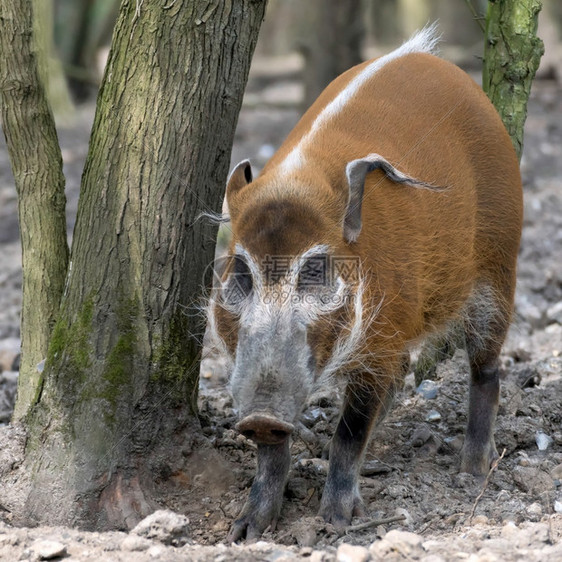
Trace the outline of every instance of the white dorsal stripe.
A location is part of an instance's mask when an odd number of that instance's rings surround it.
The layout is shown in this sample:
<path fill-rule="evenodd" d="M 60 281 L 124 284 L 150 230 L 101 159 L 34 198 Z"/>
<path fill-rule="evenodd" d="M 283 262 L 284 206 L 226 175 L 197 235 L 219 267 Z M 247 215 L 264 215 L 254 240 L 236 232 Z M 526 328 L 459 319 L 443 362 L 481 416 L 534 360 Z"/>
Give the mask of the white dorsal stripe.
<path fill-rule="evenodd" d="M 360 88 L 367 81 L 383 67 L 390 62 L 411 53 L 419 52 L 434 53 L 440 37 L 437 31 L 437 23 L 435 22 L 415 34 L 399 48 L 375 60 L 351 80 L 347 86 L 318 114 L 310 129 L 281 163 L 282 172 L 289 173 L 302 167 L 305 159 L 301 149 L 308 144 L 316 133 L 334 116 L 341 111 Z"/>

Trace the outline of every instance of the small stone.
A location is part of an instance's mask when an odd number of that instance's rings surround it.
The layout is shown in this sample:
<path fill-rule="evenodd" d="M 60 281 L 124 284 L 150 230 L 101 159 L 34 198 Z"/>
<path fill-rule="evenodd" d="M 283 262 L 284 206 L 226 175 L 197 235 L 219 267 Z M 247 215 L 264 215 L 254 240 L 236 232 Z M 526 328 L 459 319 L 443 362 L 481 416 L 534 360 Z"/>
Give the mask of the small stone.
<path fill-rule="evenodd" d="M 540 494 L 544 492 L 552 490 L 554 487 L 553 481 L 550 475 L 535 467 L 529 467 L 515 466 L 512 471 L 513 480 L 517 484 L 519 488 L 525 492 L 529 492 L 533 494 Z"/>
<path fill-rule="evenodd" d="M 558 500 L 555 500 L 554 505 L 554 511 L 557 513 L 562 513 L 562 502 Z"/>
<path fill-rule="evenodd" d="M 531 520 L 538 521 L 542 515 L 543 511 L 541 505 L 537 502 L 535 502 L 526 507 L 526 511 L 529 516 L 530 516 Z"/>
<path fill-rule="evenodd" d="M 391 471 L 391 469 L 388 465 L 376 460 L 365 461 L 361 471 L 361 475 L 365 476 L 369 476 L 377 474 L 387 473 Z"/>
<path fill-rule="evenodd" d="M 339 546 L 336 554 L 336 558 L 337 562 L 367 562 L 370 556 L 367 548 L 360 546 L 356 546 L 344 543 Z"/>
<path fill-rule="evenodd" d="M 396 508 L 394 512 L 394 515 L 399 516 L 403 516 L 404 520 L 399 522 L 401 525 L 406 526 L 410 525 L 413 523 L 413 519 L 409 511 L 404 508 Z"/>
<path fill-rule="evenodd" d="M 297 466 L 305 469 L 312 470 L 315 474 L 322 475 L 326 475 L 328 470 L 328 461 L 322 459 L 316 458 L 311 459 L 300 459 L 296 464 Z"/>
<path fill-rule="evenodd" d="M 410 441 L 411 446 L 416 447 L 420 447 L 430 440 L 432 436 L 432 432 L 430 428 L 426 425 L 421 425 L 415 429 Z"/>
<path fill-rule="evenodd" d="M 414 533 L 397 530 L 390 530 L 385 536 L 384 540 L 390 544 L 392 548 L 397 550 L 401 553 L 410 556 L 416 551 L 422 549 L 423 537 Z"/>
<path fill-rule="evenodd" d="M 437 422 L 441 420 L 442 418 L 441 414 L 436 410 L 430 410 L 427 414 L 425 419 L 429 422 Z"/>
<path fill-rule="evenodd" d="M 38 540 L 31 545 L 30 550 L 41 560 L 50 560 L 56 558 L 61 557 L 66 555 L 66 546 L 58 541 L 46 540 Z"/>
<path fill-rule="evenodd" d="M 489 521 L 488 517 L 484 515 L 478 515 L 474 517 L 473 516 L 472 522 L 474 525 L 478 525 L 478 524 L 482 525 L 486 525 L 490 522 Z"/>
<path fill-rule="evenodd" d="M 182 545 L 186 543 L 189 521 L 188 517 L 166 510 L 158 510 L 141 521 L 130 533 L 159 541 L 164 544 L 175 545 Z"/>
<path fill-rule="evenodd" d="M 511 499 L 511 494 L 506 490 L 500 490 L 497 495 L 496 497 L 496 501 L 501 502 L 505 502 Z"/>
<path fill-rule="evenodd" d="M 125 538 L 121 544 L 121 549 L 125 551 L 132 551 L 130 552 L 138 551 L 138 552 L 147 550 L 152 544 L 151 541 L 143 537 L 136 535 L 130 535 Z"/>
<path fill-rule="evenodd" d="M 542 451 L 547 450 L 549 446 L 553 443 L 553 438 L 540 430 L 535 433 L 535 439 L 539 450 Z"/>
<path fill-rule="evenodd" d="M 420 395 L 426 399 L 432 399 L 436 398 L 438 391 L 438 386 L 433 380 L 426 379 L 416 388 L 416 393 Z"/>
<path fill-rule="evenodd" d="M 459 436 L 454 436 L 456 437 L 446 437 L 444 440 L 445 443 L 452 451 L 456 452 L 460 452 L 462 449 L 464 443 L 464 439 L 463 438 Z"/>
<path fill-rule="evenodd" d="M 502 528 L 501 532 L 501 536 L 505 538 L 511 538 L 515 536 L 519 533 L 519 530 L 516 524 L 512 521 L 508 521 Z"/>

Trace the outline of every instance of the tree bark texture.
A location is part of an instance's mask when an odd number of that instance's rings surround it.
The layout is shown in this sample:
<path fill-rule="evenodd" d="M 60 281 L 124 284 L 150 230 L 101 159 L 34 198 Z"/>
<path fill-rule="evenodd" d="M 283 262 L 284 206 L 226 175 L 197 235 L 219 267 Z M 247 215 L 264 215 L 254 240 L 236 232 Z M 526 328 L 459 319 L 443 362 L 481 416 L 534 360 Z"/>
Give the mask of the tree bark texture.
<path fill-rule="evenodd" d="M 328 84 L 336 77 L 343 72 L 362 61 L 361 50 L 365 32 L 364 25 L 363 0 L 307 0 L 304 15 L 310 23 L 307 27 L 309 35 L 301 40 L 301 49 L 305 58 L 304 77 L 305 94 L 304 109 L 308 108 Z"/>
<path fill-rule="evenodd" d="M 44 87 L 39 77 L 37 51 L 33 48 L 32 33 L 32 0 L 4 0 L 0 5 L 0 104 L 2 111 L 2 121 L 18 195 L 20 234 L 22 246 L 23 286 L 23 299 L 21 329 L 22 353 L 14 420 L 24 417 L 38 396 L 41 374 L 36 366 L 46 357 L 49 339 L 58 311 L 67 273 L 68 251 L 66 236 L 64 178 L 62 170 L 62 159 L 52 114 L 47 101 Z"/>
<path fill-rule="evenodd" d="M 49 348 L 43 388 L 29 422 L 26 466 L 33 476 L 33 486 L 23 513 L 27 521 L 77 525 L 88 528 L 130 528 L 156 507 L 151 495 L 156 479 L 165 479 L 185 469 L 189 454 L 198 445 L 196 408 L 199 362 L 204 321 L 199 309 L 204 285 L 209 283 L 217 228 L 197 218 L 200 212 L 221 210 L 233 137 L 251 59 L 265 7 L 264 0 L 169 0 L 123 0 L 99 97 L 85 169 L 74 236 L 67 288 Z"/>
<path fill-rule="evenodd" d="M 541 4 L 540 0 L 495 0 L 489 2 L 486 20 L 486 40 L 484 54 L 483 77 L 483 88 L 497 109 L 511 138 L 519 158 L 522 154 L 524 125 L 527 113 L 527 104 L 533 79 L 538 68 L 544 49 L 541 39 L 536 36 L 538 20 Z"/>

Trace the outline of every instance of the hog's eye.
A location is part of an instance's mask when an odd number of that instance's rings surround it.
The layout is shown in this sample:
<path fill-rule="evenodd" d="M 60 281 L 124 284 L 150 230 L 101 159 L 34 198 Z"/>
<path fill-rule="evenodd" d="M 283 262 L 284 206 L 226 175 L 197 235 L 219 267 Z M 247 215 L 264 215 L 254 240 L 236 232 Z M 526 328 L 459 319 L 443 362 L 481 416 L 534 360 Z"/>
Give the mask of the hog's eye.
<path fill-rule="evenodd" d="M 225 287 L 224 299 L 229 304 L 235 305 L 240 303 L 249 295 L 252 290 L 253 284 L 250 270 L 246 262 L 242 257 L 235 255 L 233 259 L 232 269 Z"/>
<path fill-rule="evenodd" d="M 319 255 L 307 259 L 302 266 L 299 274 L 297 286 L 298 290 L 315 289 L 325 287 L 329 282 L 329 273 L 328 269 L 329 261 L 327 255 Z"/>

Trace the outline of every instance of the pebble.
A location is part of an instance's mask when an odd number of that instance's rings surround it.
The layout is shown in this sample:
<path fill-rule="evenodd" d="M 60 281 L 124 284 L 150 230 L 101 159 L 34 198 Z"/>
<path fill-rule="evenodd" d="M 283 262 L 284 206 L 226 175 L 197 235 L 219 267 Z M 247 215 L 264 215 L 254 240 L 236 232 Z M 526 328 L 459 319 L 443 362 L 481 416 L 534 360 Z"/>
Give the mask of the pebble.
<path fill-rule="evenodd" d="M 426 425 L 421 425 L 416 428 L 411 438 L 410 443 L 414 447 L 420 447 L 426 443 L 432 436 L 432 432 L 430 428 Z"/>
<path fill-rule="evenodd" d="M 311 459 L 300 459 L 296 464 L 298 467 L 306 469 L 311 469 L 317 474 L 322 475 L 326 475 L 328 470 L 328 461 L 322 459 L 315 458 Z"/>
<path fill-rule="evenodd" d="M 38 540 L 32 544 L 30 550 L 41 560 L 49 560 L 66 555 L 66 546 L 58 541 L 48 540 Z"/>
<path fill-rule="evenodd" d="M 421 552 L 423 539 L 421 536 L 411 532 L 396 530 L 391 530 L 386 534 L 384 538 L 374 543 L 369 547 L 369 551 L 375 560 L 387 558 L 392 551 L 397 551 L 403 557 L 409 558 L 417 552 Z"/>
<path fill-rule="evenodd" d="M 534 494 L 539 494 L 543 492 L 552 490 L 554 487 L 553 481 L 550 475 L 535 467 L 531 467 L 515 466 L 512 471 L 513 481 L 525 492 L 530 492 Z"/>
<path fill-rule="evenodd" d="M 501 536 L 508 539 L 515 536 L 519 533 L 519 529 L 516 524 L 512 521 L 508 521 L 502 528 L 501 532 Z"/>
<path fill-rule="evenodd" d="M 430 380 L 425 380 L 416 388 L 416 393 L 420 395 L 426 399 L 432 399 L 436 398 L 438 391 L 438 385 L 434 381 Z"/>
<path fill-rule="evenodd" d="M 562 502 L 558 500 L 555 500 L 554 505 L 554 511 L 557 513 L 562 513 Z"/>
<path fill-rule="evenodd" d="M 552 437 L 541 431 L 537 431 L 535 435 L 535 439 L 539 450 L 542 451 L 547 450 L 549 446 L 553 443 Z"/>
<path fill-rule="evenodd" d="M 186 542 L 189 523 L 189 519 L 183 515 L 167 510 L 158 510 L 141 521 L 130 533 L 148 538 L 158 540 L 164 544 L 175 545 L 181 545 Z"/>
<path fill-rule="evenodd" d="M 542 507 L 539 502 L 535 502 L 526 507 L 526 512 L 531 518 L 531 520 L 538 521 L 542 515 L 543 512 Z"/>
<path fill-rule="evenodd" d="M 352 544 L 343 543 L 338 547 L 336 555 L 336 562 L 368 562 L 370 555 L 368 549 L 364 547 L 351 545 Z"/>
<path fill-rule="evenodd" d="M 436 422 L 441 420 L 442 418 L 441 414 L 436 410 L 430 410 L 427 414 L 425 419 L 429 422 Z"/>
<path fill-rule="evenodd" d="M 391 467 L 377 460 L 371 460 L 365 462 L 363 466 L 361 471 L 361 475 L 365 476 L 369 476 L 377 474 L 387 473 L 391 471 Z"/>

